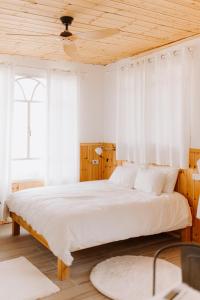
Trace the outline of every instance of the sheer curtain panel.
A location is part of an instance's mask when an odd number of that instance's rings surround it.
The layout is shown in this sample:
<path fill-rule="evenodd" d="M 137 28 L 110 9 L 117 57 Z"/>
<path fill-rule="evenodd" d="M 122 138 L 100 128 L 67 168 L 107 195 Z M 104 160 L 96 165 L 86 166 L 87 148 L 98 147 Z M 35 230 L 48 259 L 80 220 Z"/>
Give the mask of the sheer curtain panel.
<path fill-rule="evenodd" d="M 51 71 L 49 75 L 48 82 L 47 132 L 47 140 L 46 182 L 47 184 L 52 185 L 70 183 L 78 181 L 79 177 L 79 150 L 78 127 L 78 115 L 79 83 L 78 76 L 68 72 L 60 71 Z"/>
<path fill-rule="evenodd" d="M 142 163 L 155 163 L 163 165 L 169 165 L 183 168 L 188 166 L 188 153 L 190 142 L 190 112 L 189 106 L 191 87 L 192 56 L 187 48 L 174 51 L 169 51 L 162 54 L 158 53 L 150 57 L 145 57 L 138 60 L 134 60 L 132 64 L 118 69 L 118 90 L 117 113 L 117 158 Z"/>
<path fill-rule="evenodd" d="M 0 221 L 4 220 L 5 206 L 5 201 L 11 189 L 10 175 L 11 163 L 11 131 L 12 123 L 13 101 L 13 87 L 14 79 L 13 74 L 12 67 L 8 65 L 1 64 L 0 67 Z"/>

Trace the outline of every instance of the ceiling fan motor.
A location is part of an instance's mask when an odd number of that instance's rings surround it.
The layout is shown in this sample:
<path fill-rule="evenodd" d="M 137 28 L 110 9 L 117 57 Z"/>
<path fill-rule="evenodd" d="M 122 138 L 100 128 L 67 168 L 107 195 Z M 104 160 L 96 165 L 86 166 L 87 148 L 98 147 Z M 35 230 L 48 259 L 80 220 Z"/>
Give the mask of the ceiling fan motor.
<path fill-rule="evenodd" d="M 72 36 L 72 35 L 71 31 L 70 33 L 68 27 L 72 24 L 73 18 L 74 17 L 68 16 L 62 16 L 60 19 L 63 24 L 63 26 L 64 24 L 66 28 L 65 31 L 61 32 L 60 36 L 64 38 L 66 38 Z"/>

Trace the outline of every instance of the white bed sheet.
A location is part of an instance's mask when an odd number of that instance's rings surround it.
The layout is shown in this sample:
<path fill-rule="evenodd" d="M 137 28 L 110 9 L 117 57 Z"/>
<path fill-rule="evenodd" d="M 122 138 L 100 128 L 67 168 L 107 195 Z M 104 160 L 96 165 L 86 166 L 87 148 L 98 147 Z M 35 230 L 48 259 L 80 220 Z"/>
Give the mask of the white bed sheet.
<path fill-rule="evenodd" d="M 44 236 L 47 241 L 53 253 L 61 259 L 69 266 L 72 264 L 73 258 L 70 252 L 110 242 L 141 236 L 155 234 L 183 228 L 191 225 L 191 215 L 188 203 L 184 197 L 178 193 L 164 194 L 156 196 L 146 193 L 128 189 L 115 185 L 106 180 L 58 186 L 46 187 L 31 189 L 13 193 L 6 202 L 9 210 L 19 215 L 31 225 L 36 231 Z"/>

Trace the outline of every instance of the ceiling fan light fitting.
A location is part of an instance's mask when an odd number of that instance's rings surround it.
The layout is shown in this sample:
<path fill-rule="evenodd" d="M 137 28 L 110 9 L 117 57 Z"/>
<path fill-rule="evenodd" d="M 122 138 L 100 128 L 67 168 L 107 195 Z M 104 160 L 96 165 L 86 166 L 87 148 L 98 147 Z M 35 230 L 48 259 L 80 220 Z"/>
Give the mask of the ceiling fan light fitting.
<path fill-rule="evenodd" d="M 63 38 L 67 38 L 72 36 L 72 33 L 68 31 L 65 31 L 63 32 L 59 35 Z"/>

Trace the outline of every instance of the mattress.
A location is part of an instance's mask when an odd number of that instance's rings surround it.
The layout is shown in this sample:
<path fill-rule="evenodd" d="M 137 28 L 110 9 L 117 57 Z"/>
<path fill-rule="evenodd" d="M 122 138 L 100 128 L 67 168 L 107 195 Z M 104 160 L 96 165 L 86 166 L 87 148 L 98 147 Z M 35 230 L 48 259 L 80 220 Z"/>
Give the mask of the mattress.
<path fill-rule="evenodd" d="M 85 182 L 60 186 L 43 187 L 25 190 L 11 194 L 9 198 L 6 202 L 8 209 L 20 216 L 40 234 L 46 239 L 52 252 L 64 262 L 68 266 L 72 265 L 73 258 L 71 252 L 111 242 L 135 237 L 155 234 L 184 228 L 191 225 L 192 222 L 190 209 L 186 198 L 180 194 L 175 192 L 170 194 L 165 193 L 158 196 L 118 186 L 112 183 L 108 180 L 100 181 Z"/>

